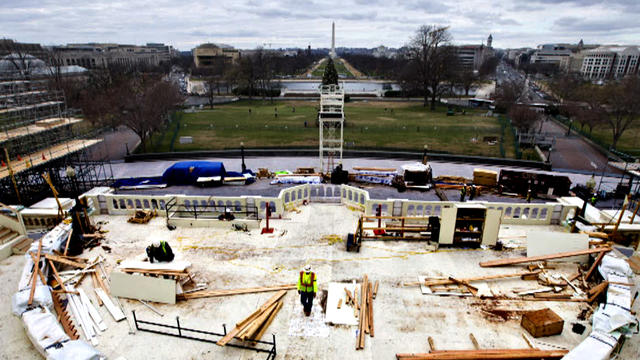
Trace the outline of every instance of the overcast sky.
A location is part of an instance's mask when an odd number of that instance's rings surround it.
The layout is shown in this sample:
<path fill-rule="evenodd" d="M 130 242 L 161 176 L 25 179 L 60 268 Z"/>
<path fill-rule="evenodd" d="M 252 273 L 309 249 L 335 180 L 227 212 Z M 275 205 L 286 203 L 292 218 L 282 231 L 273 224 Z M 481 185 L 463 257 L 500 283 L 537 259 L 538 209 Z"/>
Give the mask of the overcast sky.
<path fill-rule="evenodd" d="M 239 0 L 0 0 L 0 36 L 24 42 L 35 42 L 47 45 L 77 42 L 112 42 L 134 44 L 143 44 L 147 42 L 164 42 L 182 50 L 188 50 L 203 42 L 225 43 L 239 48 L 272 47 L 330 47 L 331 21 L 336 21 L 336 45 L 349 47 L 402 46 L 419 26 L 425 24 L 449 25 L 455 42 L 479 44 L 492 32 L 494 38 L 493 47 L 505 48 L 529 46 L 552 42 L 577 42 L 582 38 L 587 43 L 640 44 L 640 0 L 461 0 L 453 1 L 431 0 L 347 0 L 333 1 L 273 0 L 269 1 Z"/>

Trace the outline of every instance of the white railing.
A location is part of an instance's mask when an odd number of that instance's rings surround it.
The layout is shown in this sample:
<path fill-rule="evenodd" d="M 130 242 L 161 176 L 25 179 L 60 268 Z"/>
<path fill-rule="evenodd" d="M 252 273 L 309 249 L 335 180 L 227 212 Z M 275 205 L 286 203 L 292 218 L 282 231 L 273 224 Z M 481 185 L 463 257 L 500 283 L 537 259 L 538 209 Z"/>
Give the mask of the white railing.
<path fill-rule="evenodd" d="M 440 216 L 443 207 L 454 204 L 456 202 L 428 201 L 423 201 L 400 199 L 374 200 L 369 198 L 369 191 L 347 185 L 315 184 L 305 184 L 282 189 L 277 197 L 248 196 L 232 197 L 174 195 L 100 194 L 106 199 L 106 213 L 117 215 L 130 215 L 135 210 L 158 210 L 158 216 L 165 216 L 165 208 L 168 201 L 175 197 L 178 204 L 183 205 L 186 209 L 190 206 L 213 205 L 236 207 L 256 206 L 258 210 L 258 217 L 263 219 L 266 215 L 266 207 L 270 205 L 272 217 L 282 217 L 285 212 L 308 202 L 340 203 L 363 212 L 367 215 L 376 215 L 380 206 L 382 215 L 396 215 L 412 217 Z M 502 224 L 542 225 L 555 224 L 562 222 L 575 207 L 556 203 L 521 203 L 485 202 L 477 201 L 488 208 L 502 210 Z M 91 198 L 97 195 L 86 195 Z M 94 203 L 99 203 L 96 197 Z"/>

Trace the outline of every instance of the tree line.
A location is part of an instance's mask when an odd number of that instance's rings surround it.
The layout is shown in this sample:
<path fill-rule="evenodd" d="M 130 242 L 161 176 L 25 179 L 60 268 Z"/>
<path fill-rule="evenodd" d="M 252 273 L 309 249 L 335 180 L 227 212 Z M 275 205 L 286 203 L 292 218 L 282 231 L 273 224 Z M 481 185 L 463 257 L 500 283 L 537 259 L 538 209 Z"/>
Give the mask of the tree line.
<path fill-rule="evenodd" d="M 621 79 L 609 79 L 603 84 L 595 84 L 582 78 L 579 74 L 564 74 L 554 78 L 550 85 L 551 89 L 560 102 L 557 112 L 580 124 L 581 129 L 588 128 L 590 134 L 595 127 L 608 126 L 611 131 L 611 147 L 615 149 L 624 132 L 640 119 L 640 78 L 636 75 L 629 75 Z"/>

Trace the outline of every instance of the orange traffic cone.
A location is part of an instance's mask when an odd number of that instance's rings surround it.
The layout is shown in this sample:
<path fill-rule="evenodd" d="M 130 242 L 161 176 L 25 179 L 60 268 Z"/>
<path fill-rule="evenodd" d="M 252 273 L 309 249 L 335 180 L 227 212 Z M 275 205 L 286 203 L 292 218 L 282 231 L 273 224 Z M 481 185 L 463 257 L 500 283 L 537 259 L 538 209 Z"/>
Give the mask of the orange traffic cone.
<path fill-rule="evenodd" d="M 42 160 L 46 160 L 44 153 L 42 153 Z"/>

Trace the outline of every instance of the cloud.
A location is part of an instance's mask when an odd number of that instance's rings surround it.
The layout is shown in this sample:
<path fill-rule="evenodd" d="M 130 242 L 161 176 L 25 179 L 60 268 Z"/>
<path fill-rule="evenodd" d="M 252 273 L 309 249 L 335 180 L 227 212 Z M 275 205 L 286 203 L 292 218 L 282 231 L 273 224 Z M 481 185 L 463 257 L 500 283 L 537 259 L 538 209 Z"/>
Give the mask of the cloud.
<path fill-rule="evenodd" d="M 326 47 L 330 45 L 330 24 L 335 21 L 337 46 L 350 47 L 373 47 L 382 44 L 393 47 L 405 44 L 419 26 L 429 24 L 449 25 L 456 43 L 482 43 L 490 33 L 494 34 L 494 47 L 534 47 L 538 44 L 584 38 L 585 42 L 618 43 L 638 43 L 640 0 L 459 0 L 455 2 L 440 0 L 266 0 L 92 0 L 0 0 L 0 24 L 3 24 L 1 37 L 13 38 L 19 41 L 52 44 L 79 42 L 110 42 L 131 43 L 166 42 L 184 51 L 206 41 L 225 43 L 242 48 L 252 48 L 269 42 L 274 47 Z"/>

